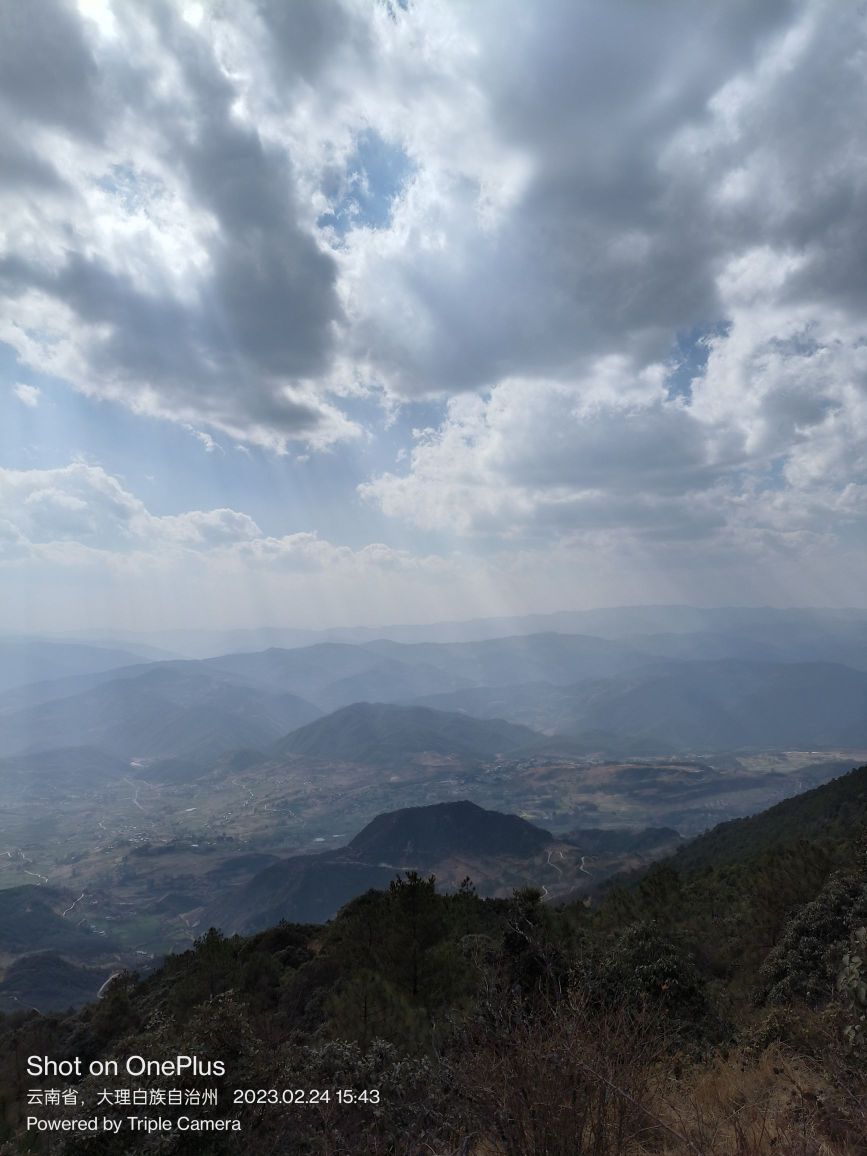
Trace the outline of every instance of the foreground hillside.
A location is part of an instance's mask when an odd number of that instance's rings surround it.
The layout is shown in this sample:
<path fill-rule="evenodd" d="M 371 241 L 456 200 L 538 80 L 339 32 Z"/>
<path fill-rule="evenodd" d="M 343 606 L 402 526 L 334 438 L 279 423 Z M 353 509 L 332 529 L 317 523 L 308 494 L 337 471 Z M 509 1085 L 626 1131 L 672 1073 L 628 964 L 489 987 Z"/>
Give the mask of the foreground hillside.
<path fill-rule="evenodd" d="M 434 880 L 412 872 L 350 902 L 327 927 L 284 923 L 253 936 L 227 938 L 213 929 L 147 979 L 118 975 L 100 1000 L 72 1016 L 19 1012 L 0 1023 L 0 1092 L 6 1153 L 38 1149 L 23 1131 L 24 1089 L 16 1056 L 32 1053 L 100 1057 L 192 1055 L 227 1066 L 224 1075 L 173 1077 L 181 1089 L 216 1088 L 220 1103 L 196 1109 L 196 1117 L 237 1119 L 244 1135 L 179 1133 L 172 1122 L 190 1109 L 161 1106 L 166 1132 L 129 1135 L 129 1106 L 102 1109 L 122 1129 L 117 1136 L 58 1135 L 51 1151 L 68 1153 L 299 1153 L 572 1156 L 638 1156 L 652 1152 L 678 1156 L 854 1156 L 862 1151 L 867 1117 L 867 1057 L 863 953 L 852 949 L 867 938 L 866 767 L 789 804 L 752 821 L 748 842 L 735 855 L 724 828 L 647 874 L 636 886 L 616 889 L 598 908 L 545 906 L 537 889 L 520 889 L 510 899 L 482 900 L 469 882 L 452 894 L 439 894 Z M 236 1089 L 306 1088 L 304 1104 L 231 1106 Z M 147 1089 L 165 1085 L 165 1078 L 85 1079 L 78 1086 L 85 1099 L 107 1083 Z M 44 1115 L 75 1114 L 61 1105 Z"/>

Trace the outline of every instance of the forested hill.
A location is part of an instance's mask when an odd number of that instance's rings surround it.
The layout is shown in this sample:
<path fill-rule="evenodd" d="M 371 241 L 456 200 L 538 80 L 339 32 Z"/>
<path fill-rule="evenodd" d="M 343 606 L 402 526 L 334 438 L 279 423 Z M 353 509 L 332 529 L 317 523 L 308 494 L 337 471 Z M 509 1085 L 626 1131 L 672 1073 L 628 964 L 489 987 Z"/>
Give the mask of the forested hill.
<path fill-rule="evenodd" d="M 814 789 L 788 799 L 757 815 L 725 822 L 680 848 L 671 862 L 679 871 L 692 871 L 708 867 L 717 868 L 767 852 L 776 845 L 797 840 L 810 840 L 827 848 L 828 853 L 844 861 L 854 850 L 867 825 L 867 765 Z"/>
<path fill-rule="evenodd" d="M 238 1116 L 244 1136 L 184 1135 L 172 1151 L 213 1156 L 338 1152 L 351 1156 L 438 1153 L 631 1156 L 652 1150 L 674 1156 L 776 1156 L 855 1156 L 867 1131 L 867 1042 L 863 1037 L 863 953 L 852 949 L 867 938 L 867 865 L 857 846 L 863 830 L 865 767 L 755 820 L 738 858 L 725 828 L 704 839 L 689 871 L 667 865 L 650 872 L 633 890 L 617 890 L 596 906 L 553 907 L 533 888 L 518 889 L 510 899 L 482 900 L 468 884 L 449 894 L 438 893 L 434 880 L 412 871 L 349 902 L 325 927 L 283 923 L 256 935 L 227 937 L 212 929 L 146 979 L 120 974 L 101 999 L 74 1013 L 17 1012 L 0 1020 L 0 1152 L 29 1151 L 21 1055 L 101 1057 L 194 1055 L 227 1063 L 225 1076 L 210 1078 L 220 1102 L 194 1113 L 204 1120 Z M 324 1088 L 331 1095 L 314 1110 L 265 1110 L 234 1099 L 238 1088 Z M 168 1151 L 161 1134 L 100 1136 L 98 1144 L 63 1142 L 56 1151 L 119 1156 Z M 337 1089 L 376 1089 L 376 1098 L 338 1101 Z M 131 1109 L 121 1103 L 101 1110 L 125 1124 Z M 83 1081 L 82 1094 L 96 1097 L 107 1077 Z M 191 1109 L 166 1105 L 159 1114 L 170 1122 Z"/>
<path fill-rule="evenodd" d="M 786 801 L 754 817 L 722 824 L 636 878 L 619 880 L 611 888 L 599 912 L 599 920 L 616 926 L 630 920 L 655 920 L 679 934 L 715 976 L 727 985 L 729 998 L 744 998 L 757 981 L 758 968 L 778 942 L 785 923 L 803 906 L 815 901 L 823 903 L 843 878 L 860 878 L 867 870 L 867 765 L 831 782 Z M 833 936 L 842 941 L 848 933 L 848 914 L 832 918 Z M 861 884 L 856 882 L 849 898 L 860 893 Z M 826 983 L 831 965 L 826 958 L 824 965 Z"/>

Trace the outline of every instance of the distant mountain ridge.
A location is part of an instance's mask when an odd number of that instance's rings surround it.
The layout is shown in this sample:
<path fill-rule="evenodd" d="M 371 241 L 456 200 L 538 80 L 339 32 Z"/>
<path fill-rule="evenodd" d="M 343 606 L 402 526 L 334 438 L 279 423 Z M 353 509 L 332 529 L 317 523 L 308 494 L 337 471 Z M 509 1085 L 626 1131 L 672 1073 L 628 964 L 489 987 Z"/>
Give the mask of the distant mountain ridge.
<path fill-rule="evenodd" d="M 867 672 L 832 663 L 770 663 L 727 658 L 708 661 L 657 661 L 615 678 L 587 680 L 567 687 L 537 684 L 509 687 L 482 687 L 422 699 L 423 704 L 444 710 L 465 710 L 476 718 L 495 713 L 562 736 L 600 735 L 609 746 L 660 753 L 696 750 L 857 747 L 867 746 Z"/>
<path fill-rule="evenodd" d="M 262 651 L 270 647 L 289 648 L 307 647 L 323 642 L 359 644 L 380 640 L 408 643 L 457 643 L 550 632 L 591 635 L 615 639 L 664 634 L 733 634 L 783 647 L 790 654 L 795 643 L 811 645 L 831 637 L 848 645 L 854 642 L 867 657 L 867 610 L 856 608 L 699 607 L 679 604 L 662 604 L 588 609 L 415 624 L 308 629 L 289 627 L 265 627 L 219 630 L 175 630 L 152 632 L 146 635 L 121 631 L 112 633 L 119 647 L 141 645 L 142 640 L 195 659 L 234 653 Z M 832 658 L 827 652 L 805 654 L 802 648 L 793 657 L 845 661 L 838 653 Z M 92 632 L 69 635 L 70 640 L 88 643 L 94 637 Z"/>
<path fill-rule="evenodd" d="M 142 652 L 135 649 L 117 648 L 73 642 L 61 642 L 24 636 L 0 636 L 0 694 L 22 685 L 74 676 L 106 672 L 143 661 Z"/>
<path fill-rule="evenodd" d="M 215 757 L 232 748 L 266 746 L 291 729 L 318 717 L 318 708 L 296 696 L 230 683 L 199 669 L 169 663 L 146 666 L 137 676 L 104 683 L 72 696 L 38 704 L 0 717 L 0 754 L 70 747 L 98 747 L 111 754 L 126 757 L 160 757 L 192 755 Z"/>
<path fill-rule="evenodd" d="M 78 643 L 46 643 L 51 663 L 25 668 L 42 680 L 2 690 L 3 645 L 11 655 L 22 640 L 0 640 L 0 755 L 62 747 L 98 747 L 118 757 L 216 759 L 237 746 L 261 750 L 321 715 L 364 702 L 428 708 L 486 720 L 501 719 L 571 741 L 571 750 L 620 755 L 777 748 L 858 748 L 867 745 L 867 611 L 791 611 L 745 608 L 642 607 L 468 623 L 469 632 L 513 628 L 517 634 L 463 640 L 456 624 L 440 632 L 439 641 L 421 640 L 428 628 L 402 630 L 400 641 L 349 631 L 356 641 L 316 641 L 311 645 L 148 663 L 135 653 Z M 533 625 L 585 633 L 526 632 Z M 22 666 L 13 682 L 30 676 Z M 42 653 L 34 642 L 27 653 Z M 446 754 L 434 740 L 430 749 Z"/>

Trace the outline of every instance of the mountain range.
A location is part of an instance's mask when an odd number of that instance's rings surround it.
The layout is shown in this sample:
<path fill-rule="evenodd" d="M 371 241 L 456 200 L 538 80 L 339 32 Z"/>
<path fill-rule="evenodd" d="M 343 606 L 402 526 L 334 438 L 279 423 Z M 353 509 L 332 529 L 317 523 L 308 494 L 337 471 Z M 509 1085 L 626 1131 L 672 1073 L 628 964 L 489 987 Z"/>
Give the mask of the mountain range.
<path fill-rule="evenodd" d="M 867 667 L 867 610 L 851 608 L 700 607 L 684 605 L 648 605 L 559 611 L 547 613 L 418 624 L 342 627 L 319 630 L 279 627 L 222 630 L 180 629 L 141 634 L 129 631 L 112 633 L 113 645 L 138 652 L 144 644 L 191 658 L 207 658 L 233 653 L 306 647 L 325 642 L 361 644 L 384 639 L 404 643 L 459 643 L 542 633 L 581 634 L 626 641 L 642 649 L 660 650 L 645 644 L 648 637 L 682 639 L 685 645 L 723 645 L 727 652 L 718 654 L 692 652 L 682 657 L 755 657 L 770 660 L 823 660 Z M 105 637 L 86 632 L 64 636 L 65 641 L 106 645 Z"/>
<path fill-rule="evenodd" d="M 329 641 L 192 659 L 159 659 L 140 642 L 121 647 L 20 637 L 0 640 L 0 756 L 86 746 L 125 759 L 183 758 L 206 764 L 237 748 L 305 754 L 323 743 L 317 732 L 291 734 L 325 716 L 332 716 L 332 758 L 352 759 L 353 726 L 341 710 L 359 703 L 419 708 L 524 726 L 571 744 L 571 751 L 634 755 L 752 749 L 867 748 L 867 616 L 864 612 L 644 607 L 394 630 L 398 638 L 370 638 L 366 630 L 342 633 L 355 641 Z M 403 736 L 432 716 L 395 715 L 374 741 L 370 721 L 358 731 L 355 761 L 366 760 L 370 741 L 378 759 L 386 745 L 395 759 L 419 749 L 420 735 L 408 743 Z M 455 724 L 439 720 L 438 734 L 452 730 L 453 749 L 425 738 L 421 749 L 466 756 L 519 747 L 519 741 L 463 747 Z M 453 639 L 509 628 L 519 631 L 511 636 Z M 568 628 L 596 629 L 600 634 L 556 632 Z M 296 643 L 321 636 L 295 631 Z"/>

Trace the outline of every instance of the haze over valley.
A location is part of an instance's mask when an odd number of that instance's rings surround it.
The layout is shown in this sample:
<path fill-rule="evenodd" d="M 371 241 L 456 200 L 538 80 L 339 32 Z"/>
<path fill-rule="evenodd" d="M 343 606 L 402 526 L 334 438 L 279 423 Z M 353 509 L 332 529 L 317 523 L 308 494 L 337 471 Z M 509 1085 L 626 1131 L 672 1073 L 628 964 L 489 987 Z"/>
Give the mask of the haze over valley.
<path fill-rule="evenodd" d="M 265 630 L 235 636 L 236 650 L 209 655 L 225 635 L 82 639 L 6 636 L 0 644 L 0 886 L 17 934 L 0 944 L 9 1000 L 42 991 L 53 974 L 60 992 L 86 999 L 118 965 L 140 967 L 191 942 L 209 926 L 249 933 L 285 918 L 302 922 L 327 920 L 356 895 L 407 870 L 432 871 L 447 889 L 469 876 L 482 894 L 508 896 L 517 887 L 538 886 L 549 904 L 597 894 L 611 874 L 640 867 L 720 822 L 751 814 L 830 780 L 867 760 L 867 611 L 700 609 L 669 606 L 383 629 L 379 637 L 349 630 L 320 635 Z M 28 988 L 17 962 L 36 952 L 48 954 Z M 404 840 L 373 838 L 391 814 Z"/>

